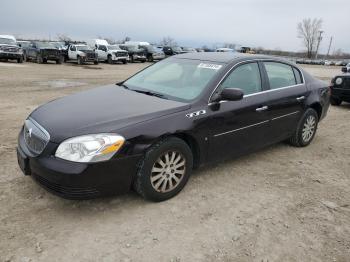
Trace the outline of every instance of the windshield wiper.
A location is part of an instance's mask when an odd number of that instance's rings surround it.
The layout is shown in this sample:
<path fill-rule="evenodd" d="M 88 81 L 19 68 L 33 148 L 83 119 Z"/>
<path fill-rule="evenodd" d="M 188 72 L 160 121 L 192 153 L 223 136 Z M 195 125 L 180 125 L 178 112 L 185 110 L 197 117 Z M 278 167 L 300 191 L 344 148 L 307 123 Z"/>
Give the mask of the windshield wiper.
<path fill-rule="evenodd" d="M 133 89 L 129 89 L 128 87 L 129 90 L 144 94 L 151 96 L 160 97 L 158 98 L 168 99 L 165 95 L 157 93 L 150 91 L 143 90 Z"/>

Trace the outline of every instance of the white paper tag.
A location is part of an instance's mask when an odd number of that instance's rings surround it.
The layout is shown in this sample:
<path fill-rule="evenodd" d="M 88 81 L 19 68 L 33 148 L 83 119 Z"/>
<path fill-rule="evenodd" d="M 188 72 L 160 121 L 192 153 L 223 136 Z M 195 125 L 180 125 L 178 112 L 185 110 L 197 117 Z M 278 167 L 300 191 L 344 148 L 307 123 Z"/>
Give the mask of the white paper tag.
<path fill-rule="evenodd" d="M 200 63 L 198 66 L 198 68 L 203 68 L 215 70 L 219 70 L 222 66 L 223 65 L 214 64 Z"/>

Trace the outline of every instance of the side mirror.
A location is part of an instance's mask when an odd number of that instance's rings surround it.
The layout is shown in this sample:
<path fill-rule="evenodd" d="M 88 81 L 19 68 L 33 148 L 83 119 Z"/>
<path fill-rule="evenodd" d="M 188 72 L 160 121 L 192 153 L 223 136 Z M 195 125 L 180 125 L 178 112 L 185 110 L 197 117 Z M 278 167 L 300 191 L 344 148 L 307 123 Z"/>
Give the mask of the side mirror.
<path fill-rule="evenodd" d="M 342 67 L 341 71 L 345 73 L 347 73 L 348 69 L 347 71 L 347 67 Z"/>
<path fill-rule="evenodd" d="M 235 88 L 224 88 L 221 92 L 221 93 L 215 95 L 212 101 L 214 102 L 218 102 L 226 100 L 227 101 L 237 101 L 242 99 L 244 95 L 243 91 L 241 89 Z"/>

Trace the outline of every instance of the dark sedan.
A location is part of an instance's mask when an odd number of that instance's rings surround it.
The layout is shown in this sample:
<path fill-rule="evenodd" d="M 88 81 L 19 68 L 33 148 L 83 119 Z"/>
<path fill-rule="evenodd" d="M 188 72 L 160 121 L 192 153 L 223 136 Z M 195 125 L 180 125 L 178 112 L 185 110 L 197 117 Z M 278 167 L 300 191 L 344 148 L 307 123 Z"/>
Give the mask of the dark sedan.
<path fill-rule="evenodd" d="M 239 156 L 281 141 L 289 141 L 293 146 L 300 147 L 307 146 L 314 138 L 319 121 L 326 116 L 329 105 L 330 92 L 327 84 L 314 78 L 297 66 L 286 61 L 268 57 L 229 53 L 188 53 L 169 58 L 150 66 L 121 83 L 98 88 L 72 95 L 52 101 L 38 108 L 30 114 L 19 134 L 18 162 L 22 170 L 47 189 L 63 197 L 76 199 L 87 198 L 126 192 L 132 187 L 147 200 L 160 201 L 168 199 L 180 192 L 187 182 L 193 169 L 206 163 Z"/>

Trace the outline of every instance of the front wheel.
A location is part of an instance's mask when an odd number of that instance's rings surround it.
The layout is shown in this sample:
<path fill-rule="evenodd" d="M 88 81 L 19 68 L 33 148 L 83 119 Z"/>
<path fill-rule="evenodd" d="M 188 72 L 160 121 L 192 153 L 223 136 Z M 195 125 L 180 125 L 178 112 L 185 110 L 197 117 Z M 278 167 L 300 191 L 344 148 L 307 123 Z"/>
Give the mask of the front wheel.
<path fill-rule="evenodd" d="M 108 59 L 107 60 L 109 64 L 113 64 L 112 56 L 108 56 Z"/>
<path fill-rule="evenodd" d="M 182 140 L 176 137 L 172 137 L 161 141 L 152 146 L 146 152 L 135 179 L 134 184 L 134 188 L 138 194 L 149 200 L 157 202 L 166 200 L 172 198 L 180 192 L 186 184 L 191 174 L 193 163 L 193 158 L 191 150 L 187 144 Z"/>
<path fill-rule="evenodd" d="M 96 59 L 94 62 L 94 65 L 98 65 L 99 63 L 98 59 L 97 61 Z"/>
<path fill-rule="evenodd" d="M 38 64 L 42 64 L 43 63 L 43 59 L 41 55 L 38 55 L 36 60 Z"/>
<path fill-rule="evenodd" d="M 295 132 L 291 138 L 289 140 L 290 144 L 296 147 L 304 147 L 310 144 L 314 137 L 315 136 L 318 125 L 318 115 L 317 113 L 314 109 L 310 108 L 306 110 L 306 111 L 300 120 L 297 126 L 297 128 Z"/>
<path fill-rule="evenodd" d="M 64 56 L 60 56 L 58 60 L 56 60 L 56 64 L 62 64 L 64 61 Z"/>
<path fill-rule="evenodd" d="M 79 65 L 83 65 L 83 61 L 82 57 L 79 56 L 77 59 L 78 66 Z"/>
<path fill-rule="evenodd" d="M 335 106 L 339 106 L 342 102 L 341 100 L 337 98 L 331 97 L 330 99 L 330 103 Z"/>
<path fill-rule="evenodd" d="M 23 63 L 24 60 L 22 55 L 21 57 L 17 59 L 17 63 Z"/>

